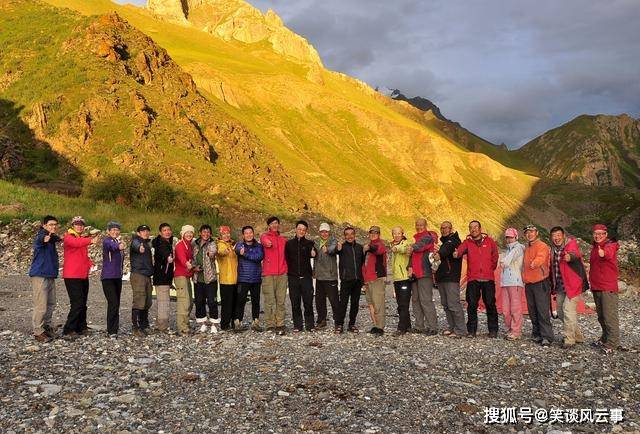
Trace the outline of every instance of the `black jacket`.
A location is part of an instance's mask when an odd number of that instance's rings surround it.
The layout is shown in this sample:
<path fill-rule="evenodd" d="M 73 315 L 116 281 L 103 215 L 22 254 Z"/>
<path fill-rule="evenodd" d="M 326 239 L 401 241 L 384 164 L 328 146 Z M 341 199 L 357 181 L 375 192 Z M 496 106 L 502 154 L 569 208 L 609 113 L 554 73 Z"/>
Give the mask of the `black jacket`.
<path fill-rule="evenodd" d="M 130 258 L 131 272 L 144 275 L 150 277 L 154 274 L 153 266 L 151 244 L 151 240 L 146 240 L 137 235 L 133 237 L 130 248 Z M 142 244 L 145 249 L 144 253 L 140 253 L 139 249 Z"/>
<path fill-rule="evenodd" d="M 299 239 L 297 236 L 285 242 L 285 258 L 287 265 L 288 271 L 287 275 L 295 277 L 312 277 L 311 257 L 311 253 L 314 249 L 314 242 L 306 238 Z"/>
<path fill-rule="evenodd" d="M 363 250 L 363 246 L 355 241 L 351 243 L 345 241 L 342 247 L 342 250 L 338 251 L 340 259 L 339 264 L 339 271 L 341 281 L 356 280 L 363 280 L 362 270 L 364 255 Z"/>
<path fill-rule="evenodd" d="M 442 244 L 438 251 L 441 258 L 441 263 L 436 272 L 436 282 L 460 282 L 462 263 L 462 258 L 453 258 L 453 253 L 457 247 L 462 243 L 457 232 L 455 232 L 446 237 L 441 237 L 440 240 Z"/>
<path fill-rule="evenodd" d="M 173 238 L 166 240 L 159 235 L 151 241 L 154 249 L 154 262 L 153 285 L 160 285 L 164 286 L 171 285 L 173 280 L 174 264 L 167 262 L 168 257 L 173 254 Z"/>

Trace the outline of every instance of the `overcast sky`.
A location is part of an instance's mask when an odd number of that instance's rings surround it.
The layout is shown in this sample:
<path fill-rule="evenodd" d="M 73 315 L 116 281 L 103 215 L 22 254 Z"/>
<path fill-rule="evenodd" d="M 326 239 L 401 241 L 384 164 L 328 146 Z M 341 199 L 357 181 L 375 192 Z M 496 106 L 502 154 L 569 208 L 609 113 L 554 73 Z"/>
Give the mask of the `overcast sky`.
<path fill-rule="evenodd" d="M 291 29 L 304 36 L 318 49 L 326 66 L 364 80 L 372 86 L 385 86 L 399 89 L 408 96 L 422 96 L 430 99 L 440 107 L 444 115 L 491 141 L 517 147 L 545 131 L 584 113 L 629 114 L 637 118 L 640 113 L 640 0 L 587 1 L 583 0 L 490 1 L 367 0 L 250 0 L 260 10 L 274 9 Z M 144 4 L 144 0 L 133 0 L 134 4 Z"/>

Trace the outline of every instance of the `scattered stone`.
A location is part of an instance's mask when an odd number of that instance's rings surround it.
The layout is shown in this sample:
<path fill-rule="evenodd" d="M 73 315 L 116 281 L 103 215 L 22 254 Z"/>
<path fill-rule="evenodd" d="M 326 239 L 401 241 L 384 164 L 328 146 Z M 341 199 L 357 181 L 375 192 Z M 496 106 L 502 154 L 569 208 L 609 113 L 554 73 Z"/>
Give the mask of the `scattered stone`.
<path fill-rule="evenodd" d="M 200 379 L 200 375 L 196 373 L 192 372 L 190 372 L 183 375 L 182 379 L 183 381 L 192 382 L 199 381 Z"/>
<path fill-rule="evenodd" d="M 623 431 L 637 432 L 640 422 L 636 408 L 640 370 L 637 363 L 640 329 L 636 328 L 640 305 L 621 298 L 619 310 L 623 344 L 631 350 L 604 356 L 588 344 L 575 346 L 569 353 L 555 345 L 544 351 L 527 339 L 512 343 L 480 336 L 470 341 L 408 333 L 399 340 L 390 333 L 375 339 L 364 333 L 335 335 L 331 327 L 327 330 L 281 336 L 270 333 L 224 333 L 183 338 L 173 334 L 153 333 L 143 338 L 132 336 L 129 319 L 130 296 L 123 296 L 120 335 L 114 342 L 101 330 L 105 323 L 106 305 L 100 282 L 91 279 L 88 318 L 93 330 L 89 336 L 69 341 L 58 339 L 46 344 L 35 344 L 31 332 L 29 279 L 25 277 L 0 278 L 0 304 L 8 309 L 0 317 L 0 335 L 0 432 L 44 431 L 61 432 L 101 431 L 106 432 L 293 432 L 490 432 L 502 429 L 483 425 L 485 407 L 527 407 L 547 409 L 624 407 Z M 59 330 L 69 309 L 63 281 L 59 279 L 53 323 Z M 578 316 L 587 342 L 595 341 L 601 334 L 596 314 Z M 529 431 L 575 431 L 576 425 L 553 424 L 510 427 Z M 393 331 L 398 323 L 393 298 L 387 298 L 388 330 Z M 364 305 L 357 323 L 362 330 L 372 327 Z M 580 427 L 585 431 L 612 430 L 617 426 L 585 425 Z M 439 328 L 446 327 L 446 319 L 438 306 Z M 485 315 L 479 315 L 479 330 L 486 331 Z M 557 337 L 562 331 L 561 321 L 553 321 Z M 149 314 L 153 328 L 156 314 L 155 302 Z M 524 322 L 523 336 L 530 335 L 530 322 Z M 125 283 L 122 294 L 130 294 L 129 283 Z M 33 345 L 38 351 L 24 350 Z"/>
<path fill-rule="evenodd" d="M 62 386 L 61 386 L 54 384 L 42 384 L 38 386 L 38 390 L 42 395 L 47 396 L 52 396 L 57 394 L 62 390 Z"/>
<path fill-rule="evenodd" d="M 505 365 L 508 366 L 513 367 L 518 365 L 518 360 L 515 356 L 511 356 L 506 360 Z"/>
<path fill-rule="evenodd" d="M 112 398 L 111 401 L 113 402 L 127 404 L 133 403 L 137 400 L 136 395 L 132 394 L 126 394 L 118 396 Z"/>

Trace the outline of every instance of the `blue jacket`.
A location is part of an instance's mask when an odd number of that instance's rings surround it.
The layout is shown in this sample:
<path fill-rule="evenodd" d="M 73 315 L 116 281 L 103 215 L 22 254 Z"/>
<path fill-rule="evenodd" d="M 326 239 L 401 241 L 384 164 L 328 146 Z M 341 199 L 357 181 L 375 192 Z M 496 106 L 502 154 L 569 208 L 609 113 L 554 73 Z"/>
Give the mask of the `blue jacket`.
<path fill-rule="evenodd" d="M 34 239 L 33 248 L 33 258 L 29 273 L 30 278 L 31 277 L 57 278 L 59 274 L 59 260 L 58 253 L 56 249 L 56 243 L 61 241 L 61 238 L 54 234 L 52 234 L 50 239 L 48 242 L 44 242 L 44 238 L 48 233 L 44 228 L 40 228 Z"/>
<path fill-rule="evenodd" d="M 238 283 L 257 283 L 261 282 L 262 272 L 262 268 L 261 263 L 264 257 L 264 250 L 261 244 L 254 240 L 253 244 L 248 244 L 244 242 L 238 242 L 235 247 L 235 251 L 238 257 Z M 245 248 L 244 255 L 240 255 L 240 251 L 243 247 Z"/>

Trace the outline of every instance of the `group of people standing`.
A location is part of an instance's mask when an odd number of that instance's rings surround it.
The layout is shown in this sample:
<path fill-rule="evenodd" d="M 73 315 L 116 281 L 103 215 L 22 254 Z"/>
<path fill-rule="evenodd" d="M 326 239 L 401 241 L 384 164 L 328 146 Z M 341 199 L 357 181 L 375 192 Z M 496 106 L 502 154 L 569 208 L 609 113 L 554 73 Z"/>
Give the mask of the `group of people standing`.
<path fill-rule="evenodd" d="M 489 337 L 498 338 L 499 327 L 496 300 L 495 272 L 499 265 L 506 340 L 521 339 L 523 320 L 521 299 L 524 293 L 531 322 L 533 340 L 548 347 L 554 339 L 551 317 L 551 293 L 556 294 L 558 313 L 564 324 L 563 349 L 584 341 L 577 319 L 577 307 L 583 292 L 591 288 L 603 334 L 596 344 L 607 354 L 619 347 L 617 242 L 609 239 L 605 225 L 594 225 L 589 275 L 585 271 L 577 242 L 560 227 L 551 228 L 551 247 L 540 240 L 537 227 L 530 225 L 523 230 L 527 245 L 520 244 L 518 230 L 509 227 L 504 233 L 506 252 L 500 257 L 497 243 L 482 230 L 481 223 L 475 220 L 469 223 L 469 234 L 463 241 L 448 220 L 440 224 L 440 235 L 428 229 L 426 220 L 420 217 L 415 224 L 416 232 L 409 241 L 401 227 L 393 227 L 389 244 L 382 240 L 380 226 L 371 226 L 365 244 L 357 242 L 355 228 L 346 227 L 339 241 L 327 223 L 320 224 L 317 240 L 307 239 L 308 225 L 303 219 L 296 223 L 295 236 L 287 240 L 280 232 L 280 219 L 271 216 L 267 221 L 267 230 L 257 241 L 253 227 L 243 226 L 241 239 L 234 243 L 229 226 L 220 226 L 216 240 L 210 225 L 202 225 L 197 232 L 193 226 L 184 225 L 177 241 L 169 224 L 161 223 L 157 237 L 151 239 L 151 229 L 145 225 L 139 226 L 128 248 L 130 258 L 132 298 L 131 322 L 134 335 L 143 336 L 149 333 L 149 313 L 154 286 L 157 299 L 156 329 L 166 332 L 169 328 L 170 288 L 176 288 L 176 329 L 179 334 L 193 333 L 188 319 L 195 303 L 196 331 L 217 333 L 221 330 L 245 330 L 243 322 L 247 296 L 251 299 L 251 329 L 261 332 L 260 301 L 262 296 L 265 328 L 277 334 L 285 334 L 285 300 L 288 289 L 294 333 L 327 328 L 327 298 L 332 308 L 334 333 L 344 333 L 348 307 L 349 313 L 346 331 L 359 333 L 356 322 L 361 293 L 364 289 L 372 323 L 371 334 L 383 335 L 386 324 L 386 285 L 391 274 L 399 318 L 396 336 L 415 331 L 435 336 L 439 331 L 433 292 L 437 286 L 447 322 L 443 336 L 474 338 L 477 334 L 479 302 L 481 298 L 486 309 Z M 99 241 L 95 235 L 85 235 L 85 220 L 76 216 L 62 239 L 57 234 L 59 223 L 55 217 L 46 215 L 34 241 L 34 254 L 30 272 L 34 301 L 33 327 L 36 340 L 46 342 L 54 337 L 51 321 L 55 300 L 55 280 L 58 276 L 58 255 L 55 244 L 62 241 L 64 248 L 63 276 L 70 302 L 70 310 L 63 331 L 63 336 L 74 337 L 88 332 L 86 318 L 90 263 L 88 246 Z M 102 287 L 107 301 L 107 330 L 110 336 L 117 337 L 126 245 L 120 237 L 120 224 L 110 221 L 103 241 Z M 466 293 L 467 315 L 466 323 L 460 292 L 463 256 L 467 261 Z M 410 306 L 415 320 L 412 328 Z M 221 308 L 218 312 L 218 285 Z"/>

